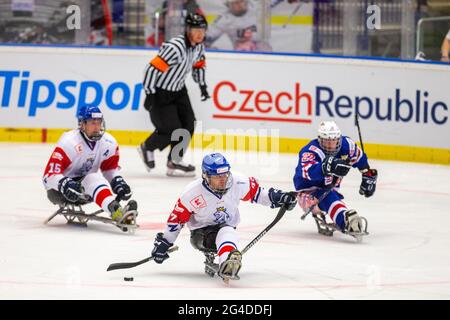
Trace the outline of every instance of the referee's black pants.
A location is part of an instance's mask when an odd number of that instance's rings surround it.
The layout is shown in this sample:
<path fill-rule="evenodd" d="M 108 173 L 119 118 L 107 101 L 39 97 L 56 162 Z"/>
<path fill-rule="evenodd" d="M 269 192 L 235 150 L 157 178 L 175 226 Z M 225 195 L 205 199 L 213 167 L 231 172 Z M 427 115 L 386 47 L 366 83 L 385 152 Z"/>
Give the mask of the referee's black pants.
<path fill-rule="evenodd" d="M 183 157 L 183 153 L 191 140 L 195 125 L 195 117 L 186 88 L 184 86 L 183 89 L 176 92 L 160 89 L 156 89 L 155 102 L 151 107 L 149 112 L 151 121 L 155 127 L 155 131 L 144 142 L 146 150 L 153 151 L 157 149 L 164 150 L 169 144 L 171 148 L 169 153 L 168 160 L 172 160 L 172 157 Z M 183 134 L 183 138 L 180 138 L 178 134 L 172 142 L 171 136 L 174 131 L 181 128 L 186 130 L 189 135 Z M 171 150 L 179 143 L 183 143 L 176 148 L 173 155 Z"/>

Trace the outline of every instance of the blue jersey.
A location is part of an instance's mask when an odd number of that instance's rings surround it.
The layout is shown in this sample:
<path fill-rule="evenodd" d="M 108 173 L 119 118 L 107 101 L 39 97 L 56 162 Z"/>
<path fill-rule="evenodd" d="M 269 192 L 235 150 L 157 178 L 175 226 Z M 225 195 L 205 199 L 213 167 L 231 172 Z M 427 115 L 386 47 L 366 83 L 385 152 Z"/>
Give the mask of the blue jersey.
<path fill-rule="evenodd" d="M 300 150 L 298 164 L 295 170 L 295 175 L 293 179 L 295 188 L 297 191 L 304 190 L 311 190 L 319 188 L 325 188 L 333 182 L 333 176 L 325 176 L 322 171 L 322 163 L 326 156 L 324 152 L 321 148 L 318 139 L 313 140 Z M 340 149 L 335 156 L 336 158 L 349 159 L 352 166 L 361 170 L 369 167 L 367 157 L 357 145 L 355 142 L 348 137 L 342 135 L 342 144 Z"/>

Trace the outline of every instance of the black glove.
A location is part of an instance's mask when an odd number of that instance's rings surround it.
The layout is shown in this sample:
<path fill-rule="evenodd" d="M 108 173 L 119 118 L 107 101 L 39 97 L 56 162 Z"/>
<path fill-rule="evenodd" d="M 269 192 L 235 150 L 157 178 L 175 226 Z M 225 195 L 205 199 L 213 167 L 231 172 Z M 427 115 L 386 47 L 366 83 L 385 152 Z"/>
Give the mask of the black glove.
<path fill-rule="evenodd" d="M 75 203 L 82 197 L 83 193 L 81 184 L 68 177 L 64 177 L 64 178 L 60 180 L 58 186 L 59 192 L 61 192 L 64 196 L 67 201 Z"/>
<path fill-rule="evenodd" d="M 332 175 L 341 178 L 348 174 L 349 171 L 351 167 L 350 165 L 347 161 L 331 156 L 327 156 L 324 160 L 322 164 L 322 171 L 324 175 Z"/>
<path fill-rule="evenodd" d="M 124 180 L 121 176 L 115 176 L 111 181 L 111 187 L 114 193 L 118 195 L 119 200 L 129 200 L 132 194 L 131 190 L 129 186 Z"/>
<path fill-rule="evenodd" d="M 376 188 L 377 176 L 377 170 L 375 169 L 365 169 L 362 173 L 362 181 L 360 187 L 359 193 L 363 196 L 368 197 L 372 196 L 375 192 Z"/>
<path fill-rule="evenodd" d="M 205 85 L 200 85 L 201 95 L 201 101 L 204 101 L 210 98 L 210 96 L 207 90 L 207 86 Z"/>
<path fill-rule="evenodd" d="M 295 206 L 297 202 L 296 196 L 288 192 L 283 192 L 283 191 L 272 188 L 270 188 L 268 193 L 270 201 L 272 202 L 271 207 L 272 208 L 276 208 L 280 207 L 285 204 L 286 204 L 287 209 L 288 211 L 294 209 Z"/>
<path fill-rule="evenodd" d="M 148 111 L 150 111 L 152 107 L 154 107 L 155 106 L 156 96 L 155 94 L 147 94 L 144 103 L 144 108 Z"/>
<path fill-rule="evenodd" d="M 163 237 L 163 233 L 159 232 L 157 235 L 154 242 L 154 248 L 152 252 L 152 256 L 154 259 L 156 263 L 160 264 L 164 262 L 165 260 L 169 258 L 169 256 L 167 252 L 169 248 L 173 246 L 174 245 L 170 243 Z"/>

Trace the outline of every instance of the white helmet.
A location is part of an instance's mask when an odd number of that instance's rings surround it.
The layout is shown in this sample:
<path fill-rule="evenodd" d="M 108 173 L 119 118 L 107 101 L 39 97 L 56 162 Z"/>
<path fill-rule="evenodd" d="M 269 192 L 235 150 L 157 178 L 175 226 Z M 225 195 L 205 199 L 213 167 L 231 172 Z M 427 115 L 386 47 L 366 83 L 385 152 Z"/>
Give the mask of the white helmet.
<path fill-rule="evenodd" d="M 342 143 L 341 144 L 342 136 L 341 131 L 337 125 L 334 121 L 321 121 L 318 132 L 318 139 L 320 147 L 322 148 L 326 155 L 335 155 L 340 150 Z"/>

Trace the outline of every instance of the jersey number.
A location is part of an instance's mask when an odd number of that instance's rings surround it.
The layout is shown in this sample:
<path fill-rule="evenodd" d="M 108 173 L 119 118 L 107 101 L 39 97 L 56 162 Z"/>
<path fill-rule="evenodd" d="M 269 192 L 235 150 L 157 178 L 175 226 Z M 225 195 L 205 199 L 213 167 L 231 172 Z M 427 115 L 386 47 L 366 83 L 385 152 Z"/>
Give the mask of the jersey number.
<path fill-rule="evenodd" d="M 49 169 L 48 173 L 53 173 L 57 174 L 61 173 L 61 164 L 57 163 L 50 163 L 49 165 Z"/>

